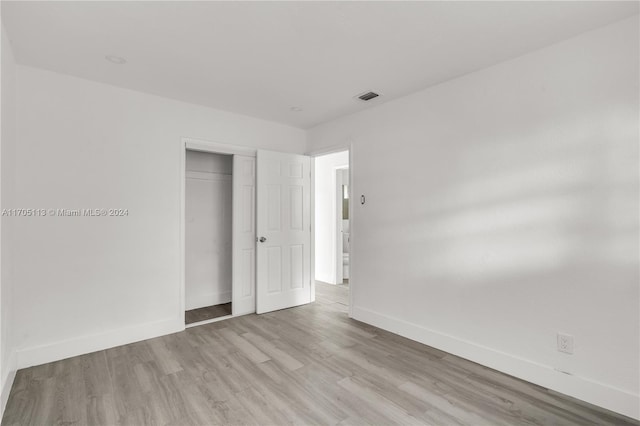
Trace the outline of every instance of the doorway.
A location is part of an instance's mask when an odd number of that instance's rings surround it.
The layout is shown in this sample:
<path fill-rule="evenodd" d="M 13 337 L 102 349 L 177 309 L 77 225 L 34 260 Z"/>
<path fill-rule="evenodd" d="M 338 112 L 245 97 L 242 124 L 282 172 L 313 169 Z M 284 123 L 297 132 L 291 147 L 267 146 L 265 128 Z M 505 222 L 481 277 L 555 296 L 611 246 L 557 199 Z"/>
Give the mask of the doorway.
<path fill-rule="evenodd" d="M 336 272 L 337 270 L 336 281 L 337 285 L 349 285 L 350 259 L 350 227 L 349 204 L 349 167 L 336 169 L 336 228 L 337 232 L 336 249 Z"/>
<path fill-rule="evenodd" d="M 229 155 L 187 150 L 186 154 L 185 177 L 185 324 L 191 324 L 216 318 L 231 315 L 232 308 L 232 179 L 233 156 Z"/>
<path fill-rule="evenodd" d="M 350 296 L 349 284 L 351 275 L 351 243 L 352 239 L 351 218 L 351 185 L 349 151 L 340 151 L 325 154 L 316 155 L 314 162 L 314 193 L 315 239 L 314 243 L 315 259 L 316 300 L 325 303 L 338 303 L 344 306 L 346 310 Z"/>
<path fill-rule="evenodd" d="M 181 189 L 180 232 L 181 272 L 178 313 L 185 321 L 185 327 L 195 326 L 255 312 L 256 308 L 255 228 L 256 206 L 256 149 L 190 138 L 182 138 L 180 144 L 180 181 Z"/>

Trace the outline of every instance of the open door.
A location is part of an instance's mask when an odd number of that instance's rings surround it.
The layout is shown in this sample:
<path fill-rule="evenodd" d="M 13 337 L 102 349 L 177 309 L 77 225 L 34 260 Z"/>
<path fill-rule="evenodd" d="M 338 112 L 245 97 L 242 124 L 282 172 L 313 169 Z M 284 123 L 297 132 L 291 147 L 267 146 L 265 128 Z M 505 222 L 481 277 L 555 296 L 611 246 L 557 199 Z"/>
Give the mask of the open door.
<path fill-rule="evenodd" d="M 233 315 L 241 315 L 255 312 L 256 308 L 255 299 L 256 270 L 255 263 L 256 255 L 255 251 L 256 245 L 255 212 L 256 207 L 255 200 L 256 161 L 255 157 L 240 155 L 233 155 L 233 209 L 234 213 L 233 226 L 233 258 L 232 289 L 233 297 L 232 310 Z"/>
<path fill-rule="evenodd" d="M 258 314 L 305 304 L 311 302 L 310 251 L 310 157 L 294 154 L 257 150 L 257 259 L 256 310 Z"/>

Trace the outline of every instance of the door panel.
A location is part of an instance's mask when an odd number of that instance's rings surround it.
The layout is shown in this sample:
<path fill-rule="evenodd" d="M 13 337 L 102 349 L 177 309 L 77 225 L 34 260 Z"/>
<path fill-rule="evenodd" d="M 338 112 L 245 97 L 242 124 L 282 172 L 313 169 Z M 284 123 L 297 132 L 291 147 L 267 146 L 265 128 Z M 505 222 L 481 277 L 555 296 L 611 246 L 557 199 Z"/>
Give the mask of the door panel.
<path fill-rule="evenodd" d="M 259 239 L 257 250 L 257 313 L 263 313 L 311 302 L 310 266 L 310 158 L 302 155 L 264 151 L 257 151 L 257 235 Z"/>
<path fill-rule="evenodd" d="M 255 193 L 256 171 L 256 158 L 234 154 L 233 159 L 233 211 L 238 213 L 234 214 L 233 231 L 233 297 L 232 310 L 234 315 L 239 315 L 255 312 L 256 266 L 255 218 L 256 212 Z"/>

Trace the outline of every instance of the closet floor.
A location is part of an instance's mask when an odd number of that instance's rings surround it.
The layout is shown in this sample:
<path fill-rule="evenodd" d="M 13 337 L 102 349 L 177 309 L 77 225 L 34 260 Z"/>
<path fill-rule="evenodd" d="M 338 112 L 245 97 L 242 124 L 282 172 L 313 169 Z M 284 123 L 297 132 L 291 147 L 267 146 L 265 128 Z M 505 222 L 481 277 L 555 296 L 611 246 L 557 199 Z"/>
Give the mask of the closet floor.
<path fill-rule="evenodd" d="M 231 302 L 229 303 L 211 306 L 190 310 L 185 312 L 185 324 L 190 324 L 224 316 L 231 315 L 232 311 Z"/>

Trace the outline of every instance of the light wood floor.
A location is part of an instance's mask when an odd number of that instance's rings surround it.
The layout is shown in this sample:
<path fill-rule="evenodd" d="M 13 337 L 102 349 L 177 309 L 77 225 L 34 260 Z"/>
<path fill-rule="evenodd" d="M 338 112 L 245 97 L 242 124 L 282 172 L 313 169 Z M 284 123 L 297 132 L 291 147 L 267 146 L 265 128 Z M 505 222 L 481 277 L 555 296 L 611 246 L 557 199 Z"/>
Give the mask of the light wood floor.
<path fill-rule="evenodd" d="M 508 425 L 634 424 L 638 423 L 434 349 L 350 319 L 346 315 L 347 287 L 318 284 L 316 303 L 259 316 L 251 315 L 191 328 L 183 332 L 18 371 L 3 420 L 2 425 L 167 424 L 256 424 L 267 425 L 304 424 L 363 424 Z"/>
<path fill-rule="evenodd" d="M 349 288 L 348 284 L 333 285 L 317 281 L 316 282 L 316 302 L 323 304 L 327 304 L 338 303 L 345 306 L 345 312 L 347 311 L 346 307 L 348 307 L 349 301 Z"/>

